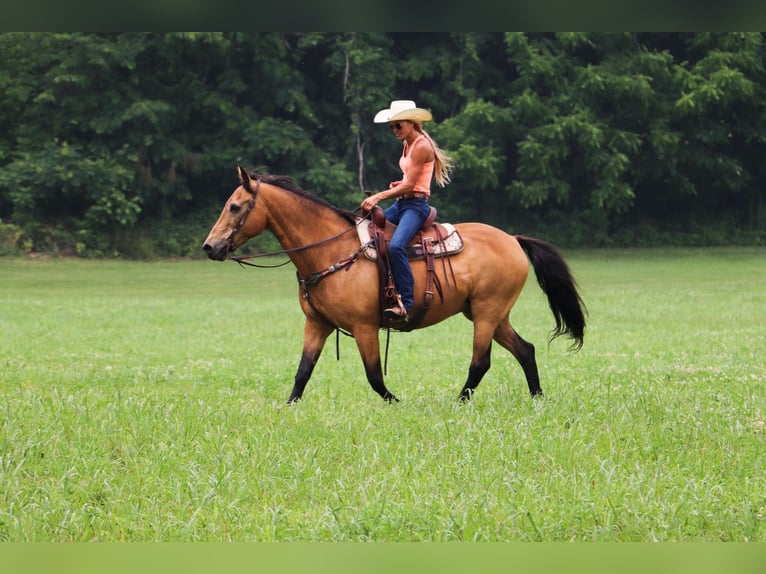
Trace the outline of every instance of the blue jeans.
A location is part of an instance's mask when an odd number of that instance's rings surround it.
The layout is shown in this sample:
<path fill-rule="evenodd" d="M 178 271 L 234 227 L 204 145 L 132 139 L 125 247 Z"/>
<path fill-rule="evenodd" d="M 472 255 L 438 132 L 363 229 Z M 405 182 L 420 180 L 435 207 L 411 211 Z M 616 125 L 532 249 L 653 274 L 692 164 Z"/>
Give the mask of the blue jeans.
<path fill-rule="evenodd" d="M 412 239 L 422 226 L 431 209 L 426 199 L 399 199 L 391 206 L 385 210 L 386 219 L 397 226 L 389 246 L 389 258 L 393 279 L 397 290 L 408 313 L 410 312 L 413 302 L 414 281 L 407 253 L 407 245 Z"/>

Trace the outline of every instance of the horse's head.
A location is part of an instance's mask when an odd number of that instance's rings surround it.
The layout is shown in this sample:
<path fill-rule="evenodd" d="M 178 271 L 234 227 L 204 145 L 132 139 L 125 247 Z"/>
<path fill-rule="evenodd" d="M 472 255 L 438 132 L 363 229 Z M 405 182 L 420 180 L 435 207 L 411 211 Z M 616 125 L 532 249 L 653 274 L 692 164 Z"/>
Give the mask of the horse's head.
<path fill-rule="evenodd" d="M 227 201 L 217 221 L 211 230 L 203 245 L 203 249 L 210 259 L 217 260 L 224 260 L 235 250 L 251 238 L 262 232 L 265 227 L 266 219 L 264 210 L 257 208 L 257 198 L 260 181 L 252 179 L 242 167 L 238 166 L 240 185 L 236 188 Z"/>

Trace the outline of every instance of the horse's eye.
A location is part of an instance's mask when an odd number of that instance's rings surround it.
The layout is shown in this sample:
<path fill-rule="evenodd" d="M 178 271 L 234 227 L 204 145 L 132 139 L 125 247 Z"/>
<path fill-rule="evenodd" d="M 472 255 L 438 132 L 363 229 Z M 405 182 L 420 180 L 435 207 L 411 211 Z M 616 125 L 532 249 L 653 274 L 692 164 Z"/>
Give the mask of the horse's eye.
<path fill-rule="evenodd" d="M 237 213 L 241 210 L 241 206 L 237 204 L 231 204 L 230 207 L 230 212 L 235 214 Z"/>

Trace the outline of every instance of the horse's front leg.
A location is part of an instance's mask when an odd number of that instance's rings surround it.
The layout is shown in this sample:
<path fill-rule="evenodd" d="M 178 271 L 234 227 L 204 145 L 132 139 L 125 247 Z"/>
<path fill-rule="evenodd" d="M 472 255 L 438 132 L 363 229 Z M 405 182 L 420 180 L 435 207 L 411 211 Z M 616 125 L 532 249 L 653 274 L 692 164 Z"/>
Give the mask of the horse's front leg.
<path fill-rule="evenodd" d="M 484 376 L 491 366 L 491 354 L 492 332 L 493 326 L 485 321 L 479 321 L 474 318 L 474 329 L 473 352 L 467 379 L 459 395 L 459 399 L 464 402 L 469 400 Z"/>
<path fill-rule="evenodd" d="M 292 404 L 298 401 L 302 396 L 307 383 L 311 376 L 315 366 L 319 358 L 327 338 L 335 328 L 330 324 L 307 317 L 304 327 L 304 336 L 303 351 L 295 379 L 293 390 L 288 400 L 288 404 Z"/>
<path fill-rule="evenodd" d="M 377 325 L 372 327 L 359 327 L 355 329 L 353 334 L 356 342 L 364 365 L 367 378 L 370 385 L 383 399 L 389 402 L 399 402 L 399 399 L 387 389 L 384 383 L 382 367 L 380 357 L 380 350 Z"/>

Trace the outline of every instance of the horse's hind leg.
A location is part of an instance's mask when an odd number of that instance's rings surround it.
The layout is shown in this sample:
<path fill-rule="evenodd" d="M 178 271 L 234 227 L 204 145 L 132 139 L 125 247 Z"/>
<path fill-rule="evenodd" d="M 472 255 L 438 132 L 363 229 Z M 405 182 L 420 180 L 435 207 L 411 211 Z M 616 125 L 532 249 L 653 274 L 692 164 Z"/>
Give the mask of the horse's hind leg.
<path fill-rule="evenodd" d="M 535 349 L 533 345 L 520 337 L 510 324 L 507 317 L 496 329 L 494 335 L 494 340 L 512 353 L 522 367 L 527 381 L 530 393 L 533 396 L 543 395 L 540 385 L 539 376 L 535 355 Z"/>
<path fill-rule="evenodd" d="M 318 360 L 327 338 L 334 328 L 327 323 L 317 321 L 307 318 L 304 328 L 304 338 L 303 351 L 297 372 L 295 377 L 294 386 L 288 401 L 288 405 L 297 402 L 302 396 L 307 383 L 312 375 L 315 366 Z"/>

